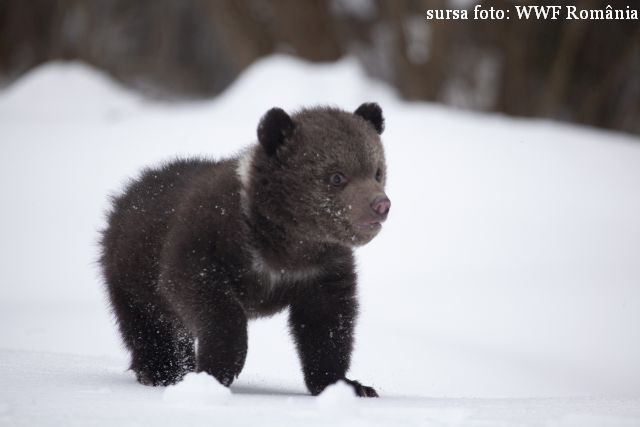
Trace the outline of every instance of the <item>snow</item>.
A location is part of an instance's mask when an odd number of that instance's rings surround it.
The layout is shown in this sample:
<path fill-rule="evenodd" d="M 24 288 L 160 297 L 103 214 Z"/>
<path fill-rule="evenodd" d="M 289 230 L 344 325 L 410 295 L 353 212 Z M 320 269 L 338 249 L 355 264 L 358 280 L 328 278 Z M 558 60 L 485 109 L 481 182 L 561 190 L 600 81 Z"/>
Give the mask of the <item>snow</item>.
<path fill-rule="evenodd" d="M 324 425 L 329 424 L 628 426 L 640 424 L 640 222 L 640 139 L 634 136 L 550 122 L 464 112 L 436 105 L 401 101 L 388 87 L 368 79 L 353 58 L 333 64 L 311 64 L 276 55 L 252 65 L 228 91 L 212 101 L 175 104 L 156 104 L 120 87 L 98 71 L 78 63 L 50 63 L 36 69 L 0 94 L 0 395 L 0 425 L 200 425 L 218 422 L 236 426 L 258 421 L 276 425 Z M 307 395 L 283 314 L 251 323 L 246 367 L 225 398 L 212 384 L 188 383 L 165 389 L 137 385 L 107 307 L 96 264 L 98 231 L 103 225 L 108 199 L 142 168 L 178 156 L 202 155 L 220 157 L 235 153 L 255 140 L 256 123 L 266 110 L 276 105 L 290 111 L 305 105 L 327 103 L 349 109 L 371 100 L 381 103 L 385 116 L 391 214 L 379 237 L 358 252 L 361 310 L 350 377 L 377 389 L 381 399 L 342 399 L 339 386 L 318 399 Z M 173 404 L 165 399 L 203 401 L 211 404 Z"/>
<path fill-rule="evenodd" d="M 221 384 L 213 377 L 203 372 L 199 373 L 192 372 L 187 374 L 179 383 L 166 387 L 163 393 L 163 401 L 168 403 L 188 405 L 208 405 L 223 404 L 229 400 L 231 393 L 229 389 Z"/>
<path fill-rule="evenodd" d="M 325 413 L 330 413 L 336 415 L 358 415 L 358 397 L 355 395 L 352 387 L 344 382 L 340 381 L 328 387 L 315 399 L 317 407 Z"/>

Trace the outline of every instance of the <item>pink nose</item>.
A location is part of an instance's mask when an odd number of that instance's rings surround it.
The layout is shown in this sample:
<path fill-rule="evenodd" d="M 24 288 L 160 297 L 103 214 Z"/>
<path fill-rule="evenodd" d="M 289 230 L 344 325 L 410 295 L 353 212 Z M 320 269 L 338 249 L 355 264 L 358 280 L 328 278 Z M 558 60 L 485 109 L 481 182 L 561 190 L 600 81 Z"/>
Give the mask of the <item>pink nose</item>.
<path fill-rule="evenodd" d="M 383 217 L 386 217 L 390 209 L 391 203 L 389 199 L 385 196 L 379 196 L 374 199 L 371 205 L 374 211 L 379 215 Z"/>

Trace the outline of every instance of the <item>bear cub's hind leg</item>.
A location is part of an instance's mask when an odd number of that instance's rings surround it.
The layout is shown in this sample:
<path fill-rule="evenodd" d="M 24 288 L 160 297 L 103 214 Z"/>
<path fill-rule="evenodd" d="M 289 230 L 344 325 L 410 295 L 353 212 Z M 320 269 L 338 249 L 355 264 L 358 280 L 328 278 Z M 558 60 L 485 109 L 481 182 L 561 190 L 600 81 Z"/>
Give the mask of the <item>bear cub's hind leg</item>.
<path fill-rule="evenodd" d="M 145 385 L 164 386 L 179 382 L 187 373 L 195 370 L 195 362 L 194 341 L 182 324 L 170 313 L 151 303 L 140 304 L 121 290 L 111 289 L 111 296 L 112 306 L 117 315 L 118 325 L 125 344 L 131 353 L 131 362 L 130 369 L 135 372 L 138 382 Z"/>

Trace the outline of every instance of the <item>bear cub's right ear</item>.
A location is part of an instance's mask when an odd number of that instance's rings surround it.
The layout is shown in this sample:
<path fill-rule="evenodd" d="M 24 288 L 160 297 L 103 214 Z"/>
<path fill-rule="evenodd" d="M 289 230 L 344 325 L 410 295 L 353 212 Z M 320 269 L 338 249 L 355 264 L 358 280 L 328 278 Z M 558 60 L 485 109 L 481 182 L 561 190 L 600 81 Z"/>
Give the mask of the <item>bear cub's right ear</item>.
<path fill-rule="evenodd" d="M 275 107 L 267 111 L 260 121 L 257 131 L 259 143 L 263 146 L 268 155 L 274 155 L 278 148 L 293 132 L 295 126 L 290 116 L 285 111 L 280 108 Z"/>
<path fill-rule="evenodd" d="M 358 107 L 354 114 L 360 116 L 371 124 L 375 129 L 380 136 L 384 130 L 384 118 L 382 114 L 382 110 L 378 104 L 373 102 L 371 103 L 364 103 Z"/>

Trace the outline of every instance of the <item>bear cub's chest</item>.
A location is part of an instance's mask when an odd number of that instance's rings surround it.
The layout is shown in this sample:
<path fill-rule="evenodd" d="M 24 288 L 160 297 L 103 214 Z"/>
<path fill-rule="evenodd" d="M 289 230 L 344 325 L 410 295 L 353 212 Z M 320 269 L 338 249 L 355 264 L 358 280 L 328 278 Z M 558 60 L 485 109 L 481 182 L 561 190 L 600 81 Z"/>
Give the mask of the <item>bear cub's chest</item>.
<path fill-rule="evenodd" d="M 306 295 L 309 287 L 314 285 L 312 281 L 320 276 L 320 269 L 311 268 L 294 270 L 282 269 L 278 270 L 262 267 L 254 267 L 244 277 L 244 285 L 240 291 L 239 299 L 241 300 L 248 317 L 253 318 L 272 315 L 284 309 L 300 295 Z"/>

